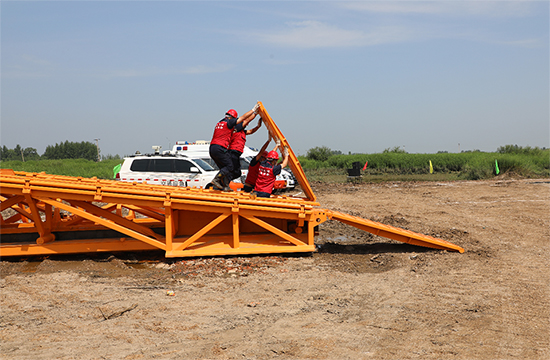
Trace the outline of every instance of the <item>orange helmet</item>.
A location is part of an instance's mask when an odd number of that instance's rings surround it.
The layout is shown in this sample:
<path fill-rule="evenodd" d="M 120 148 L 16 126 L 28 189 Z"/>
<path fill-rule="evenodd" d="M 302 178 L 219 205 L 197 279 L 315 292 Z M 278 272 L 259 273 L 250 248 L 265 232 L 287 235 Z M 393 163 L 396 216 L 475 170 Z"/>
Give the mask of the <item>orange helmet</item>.
<path fill-rule="evenodd" d="M 235 111 L 237 110 L 231 109 L 227 111 L 226 114 L 227 115 L 229 115 L 235 118 L 239 117 L 238 116 L 238 113 Z"/>
<path fill-rule="evenodd" d="M 275 151 L 270 151 L 267 155 L 267 160 L 278 160 L 279 158 L 279 154 Z"/>

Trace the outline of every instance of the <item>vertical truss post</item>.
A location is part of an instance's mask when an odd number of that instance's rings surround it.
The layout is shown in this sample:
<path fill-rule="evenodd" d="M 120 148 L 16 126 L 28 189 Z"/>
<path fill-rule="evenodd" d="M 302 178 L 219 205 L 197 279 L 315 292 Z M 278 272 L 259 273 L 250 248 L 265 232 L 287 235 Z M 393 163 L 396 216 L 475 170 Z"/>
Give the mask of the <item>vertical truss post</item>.
<path fill-rule="evenodd" d="M 232 209 L 232 226 L 233 236 L 232 247 L 235 248 L 239 248 L 240 246 L 240 239 L 239 232 L 240 234 L 239 219 L 239 204 L 238 199 L 234 199 L 234 201 Z"/>
<path fill-rule="evenodd" d="M 39 245 L 50 242 L 55 240 L 55 237 L 44 224 L 42 221 L 41 216 L 34 200 L 31 196 L 29 191 L 24 193 L 26 194 L 24 195 L 30 210 L 30 214 L 32 215 L 32 219 L 39 235 L 39 236 L 35 242 Z"/>
<path fill-rule="evenodd" d="M 168 252 L 173 250 L 173 241 L 175 233 L 174 218 L 173 214 L 175 214 L 170 206 L 166 206 L 168 207 L 165 207 L 165 231 L 166 251 Z"/>

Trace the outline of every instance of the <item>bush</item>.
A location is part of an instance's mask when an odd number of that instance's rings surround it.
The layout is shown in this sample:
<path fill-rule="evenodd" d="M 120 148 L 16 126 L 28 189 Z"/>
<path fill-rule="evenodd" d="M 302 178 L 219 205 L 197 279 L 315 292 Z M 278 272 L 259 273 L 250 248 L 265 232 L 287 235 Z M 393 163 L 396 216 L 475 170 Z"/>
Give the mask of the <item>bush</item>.
<path fill-rule="evenodd" d="M 396 147 L 389 149 L 391 148 L 387 148 L 382 152 L 385 153 L 406 153 L 406 151 L 400 147 L 398 146 L 394 146 Z"/>
<path fill-rule="evenodd" d="M 329 148 L 325 146 L 320 146 L 322 147 L 316 147 L 308 150 L 307 153 L 306 158 L 317 161 L 326 161 L 333 155 L 333 151 Z"/>
<path fill-rule="evenodd" d="M 541 156 L 544 152 L 545 149 L 541 149 L 538 147 L 531 148 L 530 146 L 523 147 L 516 145 L 505 145 L 505 146 L 498 147 L 497 152 L 501 154 L 521 154 L 537 156 Z"/>

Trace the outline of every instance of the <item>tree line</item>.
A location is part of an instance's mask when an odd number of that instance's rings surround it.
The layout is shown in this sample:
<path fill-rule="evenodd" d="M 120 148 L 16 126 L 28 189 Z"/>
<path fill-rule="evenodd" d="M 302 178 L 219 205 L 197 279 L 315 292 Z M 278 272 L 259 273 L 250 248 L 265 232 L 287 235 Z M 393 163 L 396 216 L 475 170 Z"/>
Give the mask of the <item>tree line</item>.
<path fill-rule="evenodd" d="M 36 149 L 31 147 L 22 148 L 18 143 L 14 149 L 8 149 L 5 145 L 0 148 L 0 160 L 5 161 L 23 161 L 47 159 L 47 160 L 68 159 L 84 159 L 93 161 L 97 161 L 99 152 L 97 146 L 90 142 L 71 142 L 67 141 L 47 146 L 43 155 L 39 155 Z"/>
<path fill-rule="evenodd" d="M 524 147 L 516 145 L 506 145 L 498 147 L 496 152 L 502 154 L 520 154 L 538 156 L 542 155 L 548 151 L 545 147 L 541 148 L 537 147 L 526 146 Z M 331 157 L 335 155 L 342 155 L 342 152 L 338 150 L 333 150 L 326 146 L 322 146 L 318 147 L 315 147 L 308 150 L 305 156 L 306 159 L 317 161 L 326 161 Z M 405 150 L 398 146 L 391 148 L 387 148 L 381 153 L 386 154 L 408 154 Z M 481 152 L 480 150 L 463 150 L 462 153 Z M 448 153 L 448 151 L 438 151 L 438 154 Z M 362 154 L 352 154 L 354 155 L 360 155 Z M 350 152 L 349 155 L 352 155 Z"/>

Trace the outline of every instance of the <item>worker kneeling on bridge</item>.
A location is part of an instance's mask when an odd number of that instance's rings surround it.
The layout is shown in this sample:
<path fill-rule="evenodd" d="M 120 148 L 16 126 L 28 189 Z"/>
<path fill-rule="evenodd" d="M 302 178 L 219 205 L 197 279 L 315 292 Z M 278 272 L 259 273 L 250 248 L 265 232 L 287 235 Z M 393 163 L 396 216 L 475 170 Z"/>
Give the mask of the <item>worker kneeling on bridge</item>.
<path fill-rule="evenodd" d="M 268 153 L 266 149 L 269 144 L 271 140 L 271 134 L 268 139 L 255 157 L 250 161 L 247 176 L 243 188 L 243 192 L 250 193 L 254 190 L 258 176 L 259 168 L 262 162 L 266 160 Z"/>
<path fill-rule="evenodd" d="M 280 164 L 277 164 L 279 157 L 278 151 L 270 151 L 267 155 L 266 160 L 260 163 L 255 188 L 253 194 L 259 197 L 269 198 L 271 195 L 275 184 L 276 176 L 280 174 L 282 169 L 288 165 L 288 148 L 285 146 L 282 152 L 283 160 Z"/>

